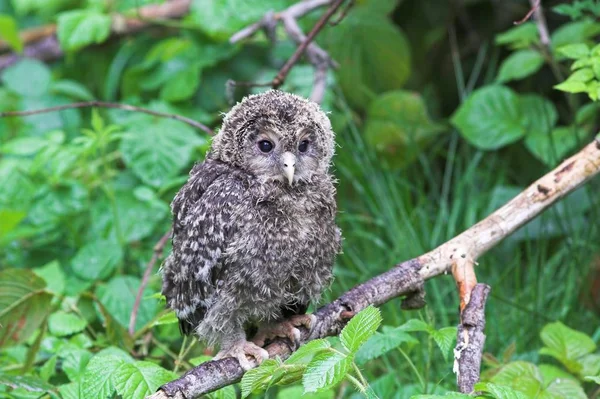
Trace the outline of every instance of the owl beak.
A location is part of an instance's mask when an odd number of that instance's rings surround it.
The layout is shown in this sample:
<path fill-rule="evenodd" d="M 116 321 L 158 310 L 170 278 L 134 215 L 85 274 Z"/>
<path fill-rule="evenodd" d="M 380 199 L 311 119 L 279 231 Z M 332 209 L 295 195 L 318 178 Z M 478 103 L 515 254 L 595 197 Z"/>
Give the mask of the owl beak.
<path fill-rule="evenodd" d="M 281 158 L 282 164 L 283 173 L 287 180 L 290 186 L 292 185 L 295 171 L 295 167 L 296 159 L 295 155 L 290 152 L 283 153 Z"/>

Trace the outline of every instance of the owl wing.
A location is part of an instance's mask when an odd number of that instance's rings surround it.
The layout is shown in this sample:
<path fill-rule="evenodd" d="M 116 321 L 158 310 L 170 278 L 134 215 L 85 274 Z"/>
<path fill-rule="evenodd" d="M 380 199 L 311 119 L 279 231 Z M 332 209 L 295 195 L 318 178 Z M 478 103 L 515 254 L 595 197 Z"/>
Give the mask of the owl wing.
<path fill-rule="evenodd" d="M 167 300 L 167 305 L 175 311 L 178 317 L 182 333 L 190 334 L 202 321 L 212 299 L 219 277 L 221 265 L 221 257 L 226 248 L 228 240 L 235 228 L 233 217 L 233 208 L 241 196 L 242 190 L 240 182 L 231 178 L 231 167 L 218 161 L 209 160 L 195 166 L 190 173 L 190 178 L 177 194 L 171 205 L 173 214 L 173 250 L 162 266 L 163 282 L 162 292 Z"/>

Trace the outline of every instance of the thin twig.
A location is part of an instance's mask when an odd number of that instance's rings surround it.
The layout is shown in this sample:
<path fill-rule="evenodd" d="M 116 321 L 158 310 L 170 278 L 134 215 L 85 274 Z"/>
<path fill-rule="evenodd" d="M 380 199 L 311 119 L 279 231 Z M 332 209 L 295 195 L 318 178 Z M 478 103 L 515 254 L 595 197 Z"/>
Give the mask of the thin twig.
<path fill-rule="evenodd" d="M 259 87 L 270 86 L 276 89 L 282 85 L 290 72 L 304 53 L 315 69 L 315 75 L 311 100 L 320 103 L 325 93 L 327 69 L 332 66 L 336 66 L 327 53 L 314 42 L 314 38 L 323 28 L 334 14 L 346 0 L 309 0 L 295 4 L 287 9 L 278 13 L 269 12 L 260 21 L 245 28 L 232 36 L 229 42 L 233 43 L 251 36 L 262 28 L 272 31 L 278 20 L 282 22 L 287 33 L 298 45 L 297 49 L 270 82 L 263 83 L 227 81 L 227 92 L 229 97 L 233 98 L 233 89 L 238 86 L 253 87 Z M 297 22 L 297 18 L 312 10 L 330 3 L 328 10 L 322 15 L 308 35 L 304 35 Z M 348 12 L 349 7 L 345 8 L 342 17 Z"/>
<path fill-rule="evenodd" d="M 541 0 L 530 0 L 530 4 L 531 4 L 539 34 L 542 45 L 549 47 L 551 42 L 549 33 L 545 18 L 541 4 Z"/>
<path fill-rule="evenodd" d="M 515 25 L 520 25 L 527 21 L 538 8 L 540 6 L 541 0 L 531 0 L 530 2 L 532 5 L 531 9 L 528 12 L 521 20 L 515 21 L 512 23 Z M 532 2 L 535 1 L 535 3 Z"/>
<path fill-rule="evenodd" d="M 87 102 L 80 102 L 45 108 L 35 110 L 19 111 L 12 111 L 0 112 L 0 118 L 9 117 L 21 117 L 70 109 L 96 107 L 119 109 L 132 112 L 138 112 L 160 117 L 172 119 L 180 121 L 205 132 L 212 136 L 213 131 L 205 125 L 192 119 L 180 115 L 155 111 L 145 108 L 124 104 L 110 102 L 96 101 L 89 101 Z"/>
<path fill-rule="evenodd" d="M 452 268 L 454 254 L 463 249 L 474 260 L 488 251 L 501 241 L 565 196 L 600 173 L 600 141 L 595 140 L 555 169 L 532 184 L 508 203 L 477 224 L 428 253 L 397 265 L 390 270 L 350 290 L 331 303 L 320 308 L 314 313 L 315 319 L 311 331 L 301 327 L 299 343 L 303 344 L 311 340 L 328 336 L 337 335 L 348 321 L 344 314 L 354 314 L 371 304 L 378 306 L 400 296 L 405 296 L 402 308 L 414 308 L 423 305 L 423 285 L 424 281 L 446 273 Z M 225 358 L 220 360 L 206 362 L 190 370 L 183 376 L 162 386 L 151 398 L 160 399 L 179 397 L 191 399 L 239 381 L 245 373 L 236 358 Z M 287 358 L 292 352 L 285 340 L 276 340 L 265 348 L 271 357 Z"/>
<path fill-rule="evenodd" d="M 338 17 L 334 20 L 329 22 L 330 26 L 335 26 L 339 24 L 347 15 L 350 10 L 355 3 L 355 0 L 349 0 L 348 2 Z"/>
<path fill-rule="evenodd" d="M 148 283 L 150 275 L 156 263 L 161 256 L 164 248 L 171 236 L 171 230 L 167 231 L 155 245 L 153 249 L 153 255 L 147 265 L 139 288 L 137 293 L 132 311 L 130 315 L 129 328 L 129 334 L 133 336 L 135 332 L 135 325 L 143 292 Z"/>

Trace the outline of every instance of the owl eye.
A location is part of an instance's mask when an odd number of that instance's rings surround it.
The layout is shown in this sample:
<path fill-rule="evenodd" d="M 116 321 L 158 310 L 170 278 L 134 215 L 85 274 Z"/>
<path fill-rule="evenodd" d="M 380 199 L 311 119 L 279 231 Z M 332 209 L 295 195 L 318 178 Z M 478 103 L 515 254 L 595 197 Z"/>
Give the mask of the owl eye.
<path fill-rule="evenodd" d="M 270 152 L 273 148 L 274 146 L 272 142 L 268 140 L 262 140 L 258 142 L 258 147 L 261 152 L 266 153 Z"/>
<path fill-rule="evenodd" d="M 308 140 L 304 140 L 299 144 L 298 149 L 299 151 L 303 153 L 307 151 L 309 143 L 309 141 Z"/>

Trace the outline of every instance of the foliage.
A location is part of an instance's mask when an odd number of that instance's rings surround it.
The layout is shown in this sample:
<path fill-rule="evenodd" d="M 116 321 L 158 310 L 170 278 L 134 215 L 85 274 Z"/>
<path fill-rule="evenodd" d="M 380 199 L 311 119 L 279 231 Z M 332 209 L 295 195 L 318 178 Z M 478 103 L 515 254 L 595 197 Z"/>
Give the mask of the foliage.
<path fill-rule="evenodd" d="M 578 0 L 544 7 L 551 44 L 542 44 L 535 20 L 514 26 L 529 10 L 528 1 L 499 6 L 488 1 L 450 2 L 357 0 L 338 26 L 327 25 L 315 40 L 340 66 L 327 74 L 328 88 L 322 106 L 329 114 L 339 141 L 333 170 L 338 180 L 339 223 L 344 233 L 344 253 L 336 259 L 335 281 L 324 302 L 403 260 L 425 253 L 477 222 L 596 136 L 598 124 L 600 10 L 595 0 Z M 0 397 L 141 398 L 189 368 L 211 358 L 214 350 L 180 335 L 174 313 L 164 310 L 159 276 L 152 270 L 129 333 L 131 316 L 154 245 L 170 227 L 169 204 L 194 163 L 203 160 L 211 138 L 179 121 L 116 109 L 69 109 L 0 121 Z M 31 110 L 90 100 L 113 101 L 192 118 L 217 129 L 230 104 L 226 87 L 227 80 L 261 82 L 271 80 L 296 47 L 280 27 L 274 45 L 260 31 L 254 38 L 232 46 L 228 37 L 272 10 L 281 10 L 297 1 L 193 0 L 190 13 L 180 20 L 157 20 L 138 32 L 121 36 L 111 35 L 120 14 L 135 19 L 137 8 L 163 0 L 11 0 L 0 3 L 0 48 L 20 52 L 30 43 L 20 32 L 54 23 L 65 56 L 47 64 L 27 57 L 0 71 L 0 112 Z M 582 397 L 596 393 L 600 379 L 599 214 L 598 183 L 593 181 L 507 239 L 479 261 L 478 278 L 494 287 L 487 308 L 486 370 L 478 387 L 482 397 Z M 368 307 L 352 319 L 339 338 L 312 341 L 287 359 L 272 359 L 246 375 L 241 385 L 212 393 L 211 398 L 258 397 L 354 398 L 466 397 L 456 393 L 451 358 L 458 320 L 455 286 L 443 277 L 426 283 L 428 306 L 423 310 L 405 313 L 394 300 L 378 309 Z M 293 68 L 282 88 L 308 97 L 313 83 L 313 68 L 304 58 Z M 299 18 L 300 27 L 308 33 L 324 9 Z M 235 101 L 262 88 L 238 87 L 232 94 Z"/>

